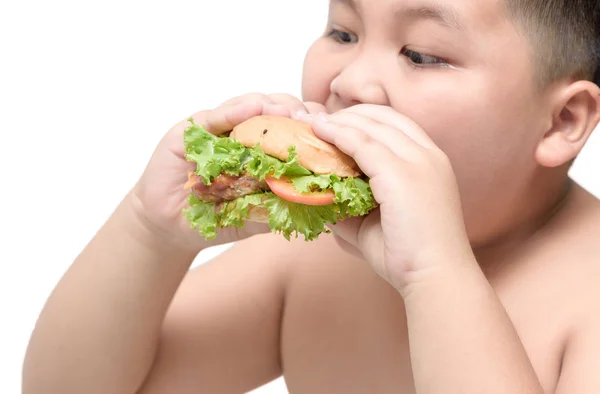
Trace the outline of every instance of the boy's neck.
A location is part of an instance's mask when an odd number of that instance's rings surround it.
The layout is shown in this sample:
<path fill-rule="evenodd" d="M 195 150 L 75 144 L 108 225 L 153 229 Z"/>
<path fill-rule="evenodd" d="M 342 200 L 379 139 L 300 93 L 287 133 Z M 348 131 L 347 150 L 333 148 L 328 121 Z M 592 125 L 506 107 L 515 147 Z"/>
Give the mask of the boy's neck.
<path fill-rule="evenodd" d="M 480 265 L 485 272 L 500 264 L 503 265 L 515 259 L 522 247 L 526 245 L 542 230 L 550 226 L 556 216 L 573 204 L 574 197 L 582 189 L 566 175 L 564 177 L 545 187 L 534 187 L 524 192 L 523 204 L 518 212 L 514 211 L 515 219 L 500 235 L 479 245 L 473 246 L 474 253 Z"/>

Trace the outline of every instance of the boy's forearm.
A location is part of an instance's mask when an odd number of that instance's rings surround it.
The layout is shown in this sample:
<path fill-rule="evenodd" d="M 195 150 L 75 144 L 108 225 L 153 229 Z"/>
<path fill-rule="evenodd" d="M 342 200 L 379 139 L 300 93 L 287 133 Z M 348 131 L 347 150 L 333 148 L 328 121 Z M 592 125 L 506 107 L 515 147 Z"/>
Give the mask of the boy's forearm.
<path fill-rule="evenodd" d="M 195 253 L 183 251 L 173 246 L 161 245 L 158 239 L 153 239 L 136 218 L 127 197 L 69 269 L 47 302 L 33 333 L 24 365 L 23 390 L 24 394 L 83 393 L 133 393 L 142 382 L 153 362 L 162 320 L 174 293 L 195 257 Z"/>
<path fill-rule="evenodd" d="M 511 321 L 493 290 L 477 266 L 463 265 L 449 273 L 441 274 L 412 288 L 405 298 L 413 373 L 418 394 L 452 394 L 487 393 L 535 394 L 543 393 L 538 379 Z"/>

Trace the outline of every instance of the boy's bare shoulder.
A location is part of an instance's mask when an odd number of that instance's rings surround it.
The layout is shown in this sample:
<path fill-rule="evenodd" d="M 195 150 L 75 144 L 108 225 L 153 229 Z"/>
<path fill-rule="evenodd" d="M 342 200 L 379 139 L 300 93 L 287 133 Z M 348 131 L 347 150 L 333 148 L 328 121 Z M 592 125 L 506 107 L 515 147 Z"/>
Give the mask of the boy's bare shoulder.
<path fill-rule="evenodd" d="M 537 233 L 521 248 L 515 251 L 505 268 L 500 270 L 497 275 L 492 275 L 490 280 L 509 311 L 515 311 L 514 319 L 523 314 L 524 321 L 544 314 L 544 321 L 563 332 L 565 341 L 577 327 L 588 324 L 590 310 L 600 309 L 600 287 L 597 282 L 600 275 L 600 201 L 595 197 L 581 188 L 576 186 L 564 207 Z M 546 330 L 553 330 L 548 326 Z"/>
<path fill-rule="evenodd" d="M 549 303 L 543 308 L 554 312 L 556 325 L 563 324 L 565 331 L 557 393 L 570 392 L 597 392 L 600 387 L 600 378 L 597 373 L 598 355 L 600 351 L 600 311 L 600 287 L 597 282 L 600 277 L 600 200 L 580 187 L 576 187 L 568 207 L 558 215 L 553 225 L 544 231 L 543 246 L 545 250 L 536 261 L 541 268 L 544 259 L 548 265 L 545 283 L 541 289 L 545 288 Z"/>

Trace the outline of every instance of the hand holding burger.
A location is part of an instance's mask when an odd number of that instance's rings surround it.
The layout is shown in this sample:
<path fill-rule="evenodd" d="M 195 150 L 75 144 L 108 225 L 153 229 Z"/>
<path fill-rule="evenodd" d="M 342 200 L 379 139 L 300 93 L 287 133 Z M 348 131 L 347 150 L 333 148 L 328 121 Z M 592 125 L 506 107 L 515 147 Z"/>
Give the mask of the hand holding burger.
<path fill-rule="evenodd" d="M 184 134 L 191 124 L 187 118 L 173 126 L 164 136 L 155 149 L 141 176 L 124 201 L 143 234 L 142 241 L 151 245 L 189 251 L 194 254 L 207 247 L 239 241 L 252 236 L 271 232 L 267 223 L 249 222 L 242 228 L 230 227 L 218 230 L 218 236 L 210 240 L 198 235 L 198 231 L 192 228 L 182 211 L 187 208 L 191 190 L 183 188 L 188 180 L 187 172 L 196 170 L 197 164 L 186 159 L 187 152 L 184 143 Z M 319 103 L 303 102 L 299 99 L 285 94 L 266 95 L 253 93 L 232 98 L 212 109 L 204 109 L 191 115 L 194 123 L 201 125 L 211 134 L 217 136 L 230 133 L 234 127 L 256 116 L 267 115 L 289 117 L 297 113 L 319 113 L 325 109 Z"/>

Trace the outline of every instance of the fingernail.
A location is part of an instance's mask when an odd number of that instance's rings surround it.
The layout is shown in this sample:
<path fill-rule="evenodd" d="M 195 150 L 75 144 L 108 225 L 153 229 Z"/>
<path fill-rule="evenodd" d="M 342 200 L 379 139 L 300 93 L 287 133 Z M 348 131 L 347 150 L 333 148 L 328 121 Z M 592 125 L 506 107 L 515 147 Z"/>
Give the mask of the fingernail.
<path fill-rule="evenodd" d="M 278 104 L 264 104 L 264 108 L 263 106 L 265 112 L 271 115 L 290 116 L 292 115 L 291 111 L 286 107 L 284 105 Z"/>
<path fill-rule="evenodd" d="M 319 112 L 317 115 L 317 120 L 327 123 L 329 121 L 328 116 L 325 112 Z"/>
<path fill-rule="evenodd" d="M 305 116 L 309 114 L 304 110 L 300 109 L 300 110 L 295 111 L 292 116 L 294 119 L 299 120 L 300 120 L 305 117 Z"/>
<path fill-rule="evenodd" d="M 300 121 L 309 122 L 313 119 L 313 116 L 307 112 L 299 111 L 295 113 L 296 119 Z"/>

